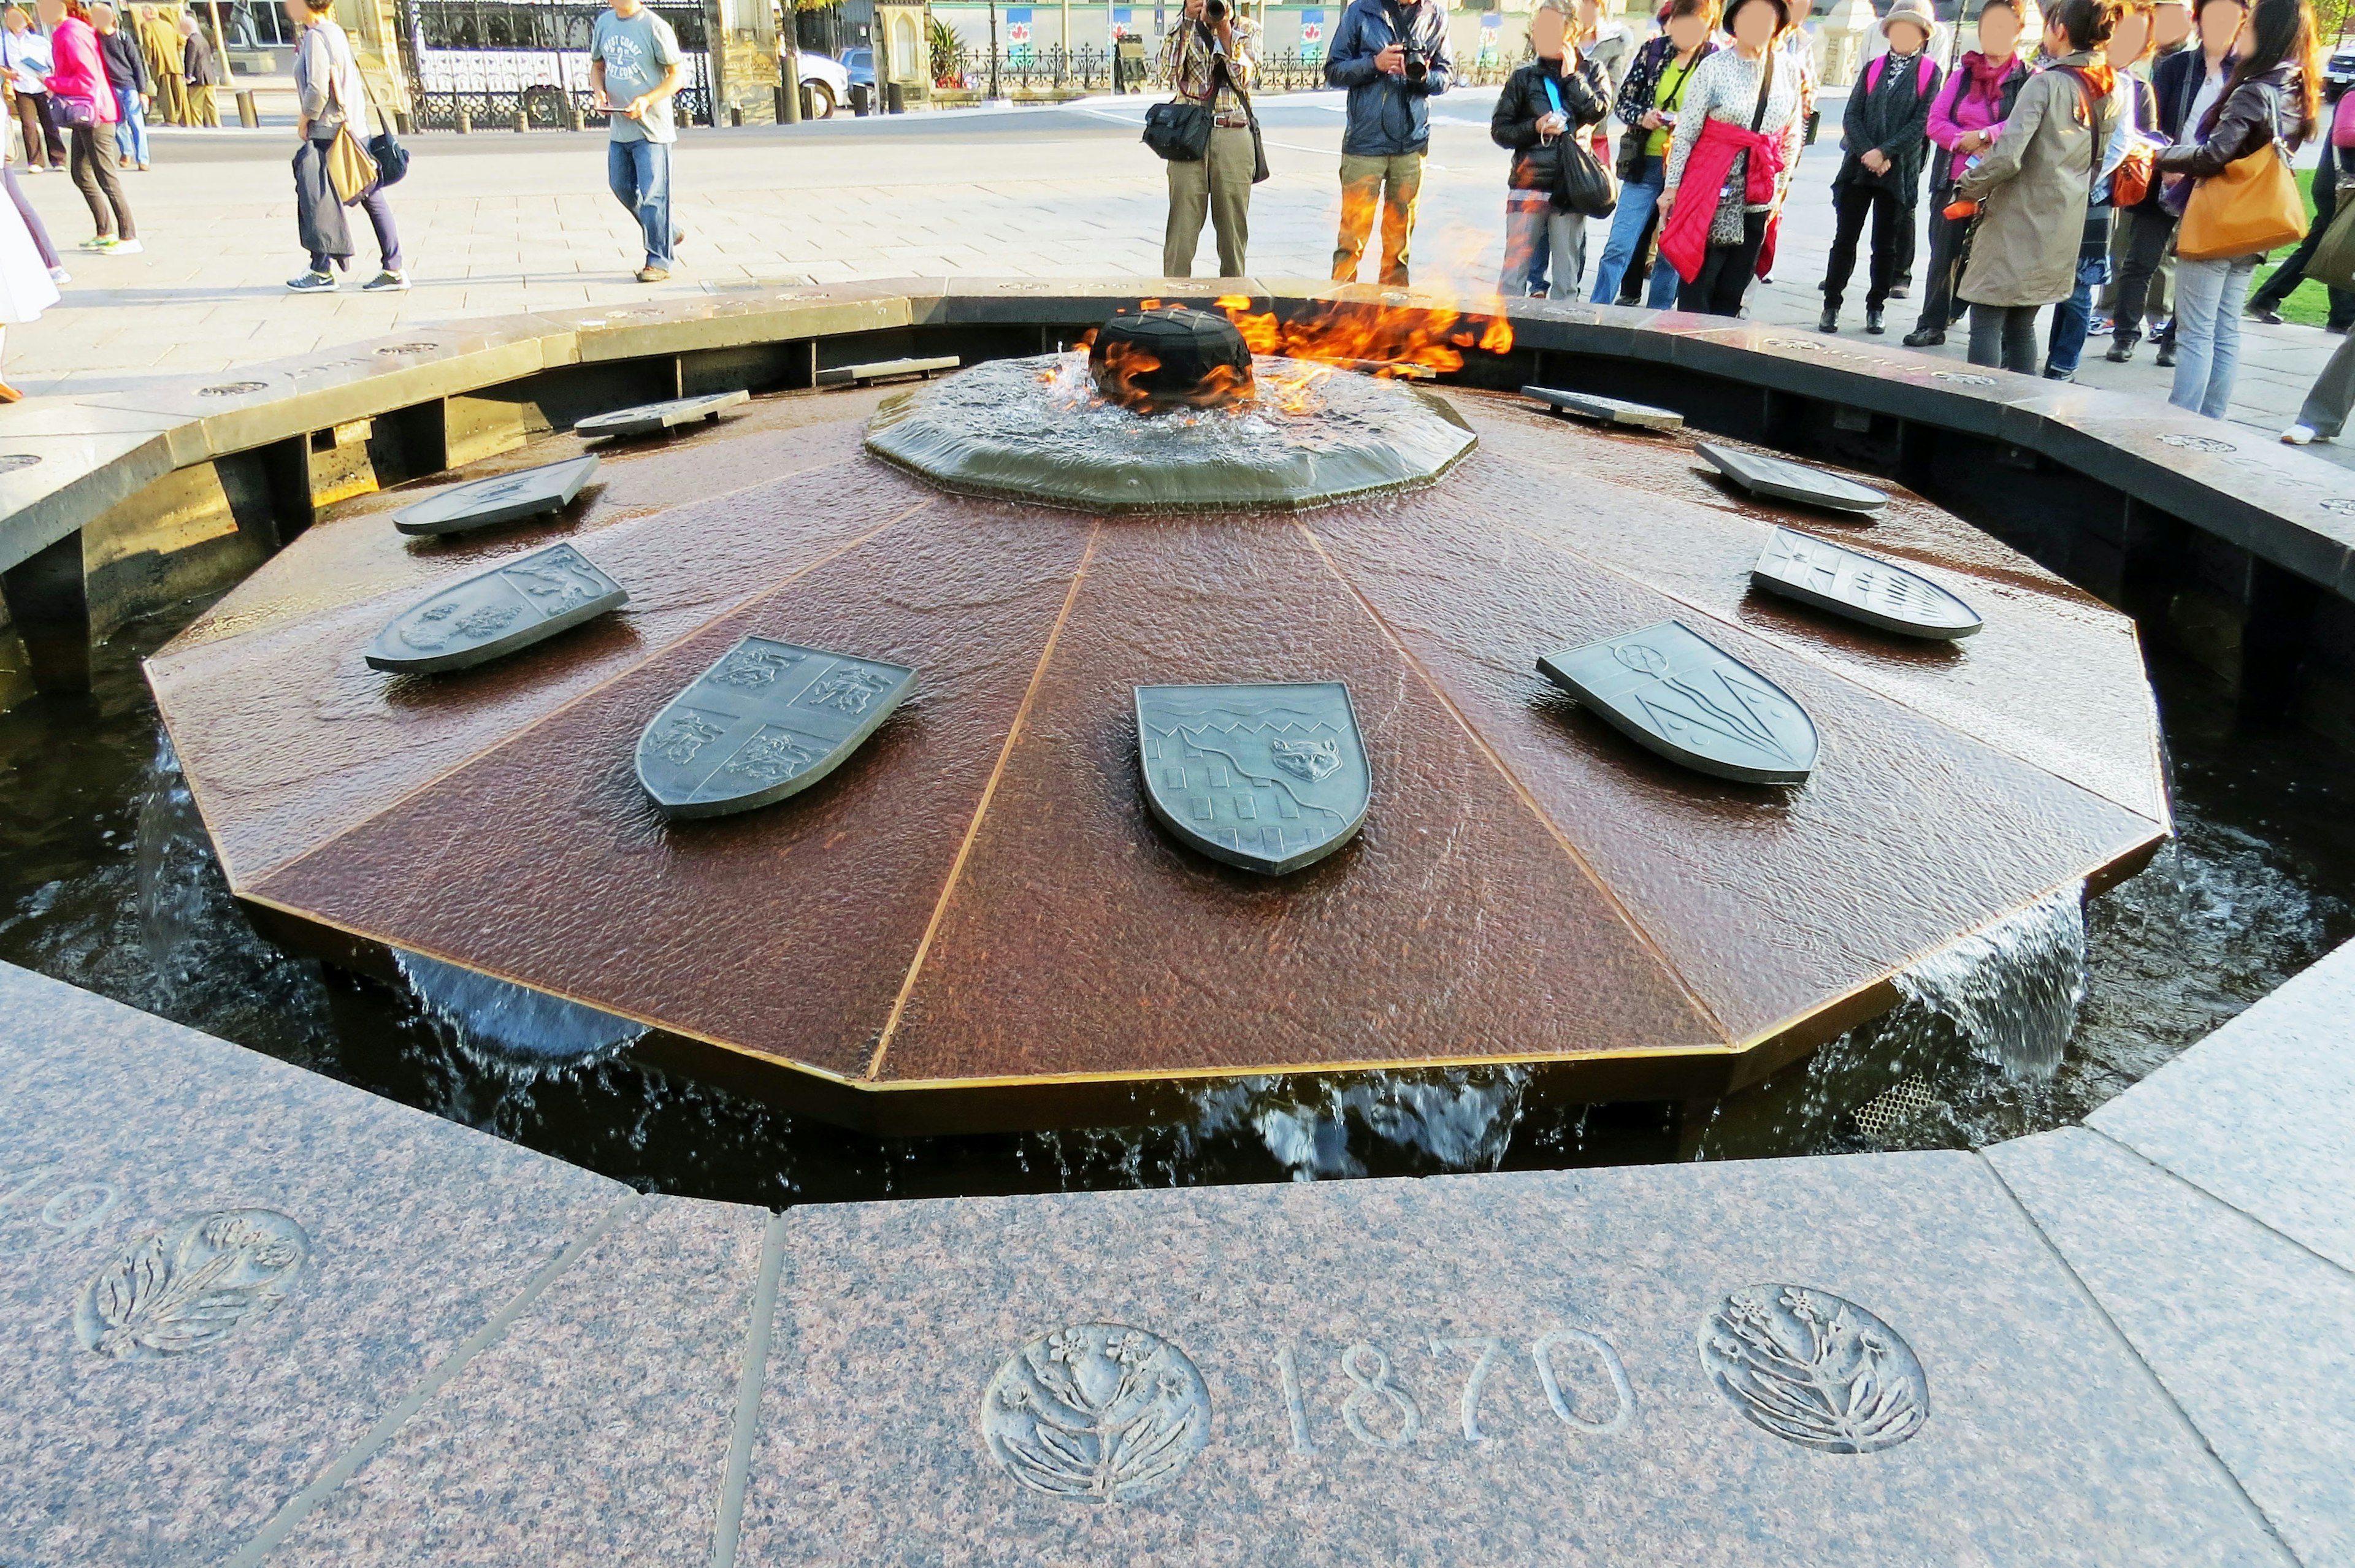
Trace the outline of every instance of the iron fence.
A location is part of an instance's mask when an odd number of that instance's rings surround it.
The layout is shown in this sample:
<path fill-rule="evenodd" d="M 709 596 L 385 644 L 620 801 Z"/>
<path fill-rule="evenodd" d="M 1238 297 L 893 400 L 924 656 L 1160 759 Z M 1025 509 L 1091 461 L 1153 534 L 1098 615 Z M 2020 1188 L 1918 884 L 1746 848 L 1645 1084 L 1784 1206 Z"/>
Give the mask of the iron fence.
<path fill-rule="evenodd" d="M 996 50 L 996 89 L 1004 94 L 1049 91 L 1103 92 L 1115 91 L 1114 51 L 1089 44 L 1067 49 L 1058 46 L 1021 46 Z M 1326 87 L 1323 52 L 1290 50 L 1256 59 L 1258 93 L 1313 91 Z M 934 87 L 953 91 L 988 91 L 992 85 L 990 49 L 961 45 L 953 49 L 933 48 Z M 1454 80 L 1463 86 L 1497 86 L 1530 56 L 1524 50 L 1520 58 L 1476 60 L 1458 67 Z M 1120 86 L 1154 96 L 1163 91 L 1157 57 L 1149 44 L 1144 61 Z"/>
<path fill-rule="evenodd" d="M 528 127 L 535 130 L 563 129 L 570 123 L 566 112 L 568 106 L 577 111 L 583 128 L 604 129 L 608 117 L 596 110 L 594 93 L 584 90 L 569 91 L 550 86 L 537 86 L 519 90 L 421 90 L 412 93 L 412 121 L 418 130 L 454 130 L 462 111 L 473 130 L 511 129 L 520 110 Z M 708 88 L 681 89 L 674 98 L 675 119 L 681 124 L 713 125 Z"/>
<path fill-rule="evenodd" d="M 453 129 L 462 111 L 475 126 L 511 126 L 519 112 L 529 127 L 550 129 L 565 126 L 575 110 L 583 123 L 602 127 L 606 117 L 595 111 L 588 54 L 602 5 L 583 0 L 396 0 L 400 52 L 416 91 L 414 115 L 420 128 Z M 661 0 L 646 7 L 672 27 L 687 68 L 674 110 L 682 123 L 713 124 L 710 58 L 705 8 L 692 0 Z"/>

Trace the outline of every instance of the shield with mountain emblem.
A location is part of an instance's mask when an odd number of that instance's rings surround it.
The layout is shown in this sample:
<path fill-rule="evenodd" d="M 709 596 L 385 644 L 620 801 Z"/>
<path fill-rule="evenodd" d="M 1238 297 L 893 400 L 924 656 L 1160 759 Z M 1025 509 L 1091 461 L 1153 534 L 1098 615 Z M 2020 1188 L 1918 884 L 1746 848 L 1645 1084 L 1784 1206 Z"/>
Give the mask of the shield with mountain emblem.
<path fill-rule="evenodd" d="M 1149 806 L 1173 835 L 1206 855 L 1247 869 L 1275 876 L 1302 869 L 1341 848 L 1359 831 L 1370 801 L 1370 773 L 1366 750 L 1346 685 L 1337 682 L 1209 686 L 1149 686 L 1135 688 L 1140 755 Z"/>
<path fill-rule="evenodd" d="M 675 818 L 714 816 L 755 809 L 806 789 L 832 772 L 882 724 L 912 688 L 916 672 L 905 667 L 748 635 L 657 713 L 640 736 L 635 763 L 641 782 L 662 813 Z"/>

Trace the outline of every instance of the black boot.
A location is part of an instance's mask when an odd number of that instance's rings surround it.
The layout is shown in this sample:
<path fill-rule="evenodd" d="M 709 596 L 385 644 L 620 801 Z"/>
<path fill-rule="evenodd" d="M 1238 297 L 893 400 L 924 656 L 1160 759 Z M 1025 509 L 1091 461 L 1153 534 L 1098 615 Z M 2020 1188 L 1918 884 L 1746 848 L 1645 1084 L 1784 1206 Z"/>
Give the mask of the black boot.
<path fill-rule="evenodd" d="M 2173 368 L 2176 362 L 2175 345 L 2171 339 L 2160 341 L 2156 357 L 2156 365 L 2160 368 Z"/>
<path fill-rule="evenodd" d="M 1904 345 L 1910 347 L 1923 347 L 1944 345 L 1947 339 L 1945 332 L 1932 327 L 1921 327 L 1906 336 L 1903 340 Z"/>
<path fill-rule="evenodd" d="M 2122 364 L 2131 361 L 2138 339 L 2122 335 L 2116 337 L 2105 356 L 2106 361 Z"/>
<path fill-rule="evenodd" d="M 1818 330 L 1823 333 L 1838 334 L 1839 306 L 1836 304 L 1828 304 L 1822 313 L 1818 325 Z"/>
<path fill-rule="evenodd" d="M 1881 335 L 1884 331 L 1883 310 L 1880 307 L 1869 306 L 1866 313 L 1865 331 L 1871 335 Z"/>

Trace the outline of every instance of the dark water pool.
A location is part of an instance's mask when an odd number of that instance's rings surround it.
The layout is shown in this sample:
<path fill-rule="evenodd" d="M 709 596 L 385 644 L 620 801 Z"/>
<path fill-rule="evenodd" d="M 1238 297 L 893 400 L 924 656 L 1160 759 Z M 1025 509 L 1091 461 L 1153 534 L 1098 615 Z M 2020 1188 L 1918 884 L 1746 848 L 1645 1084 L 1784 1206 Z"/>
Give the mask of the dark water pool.
<path fill-rule="evenodd" d="M 1678 1147 L 1667 1108 L 1524 1109 L 1516 1072 L 1473 1071 L 1304 1083 L 1272 1080 L 1206 1090 L 1184 1124 L 1044 1134 L 892 1140 L 846 1133 L 617 1059 L 568 1072 L 523 1069 L 483 1049 L 471 1031 L 404 991 L 284 955 L 256 936 L 229 895 L 138 674 L 138 660 L 202 607 L 197 601 L 123 632 L 100 652 L 89 698 L 38 698 L 0 715 L 0 957 L 647 1189 L 755 1203 L 1540 1168 L 1674 1157 Z M 2073 921 L 2010 933 L 1995 952 L 1718 1115 L 1700 1142 L 1704 1158 L 1886 1147 L 1971 1147 L 2080 1118 L 2355 932 L 2355 801 L 2346 758 L 2307 733 L 2243 722 L 2196 672 L 2163 665 L 2157 671 L 2181 835 L 2142 876 L 2091 903 L 2077 948 Z M 2006 1071 L 2022 1015 L 2042 1006 L 2068 1035 L 2057 1072 Z"/>

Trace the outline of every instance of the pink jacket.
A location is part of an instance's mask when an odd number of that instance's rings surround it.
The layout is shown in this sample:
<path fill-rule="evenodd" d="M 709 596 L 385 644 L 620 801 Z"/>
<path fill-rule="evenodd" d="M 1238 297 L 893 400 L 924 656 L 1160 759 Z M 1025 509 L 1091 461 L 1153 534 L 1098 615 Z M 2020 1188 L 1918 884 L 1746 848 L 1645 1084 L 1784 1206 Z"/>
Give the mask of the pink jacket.
<path fill-rule="evenodd" d="M 86 22 L 69 16 L 61 19 L 51 37 L 54 70 L 44 80 L 52 95 L 92 100 L 99 123 L 112 124 L 120 118 L 114 93 L 105 74 L 94 29 Z"/>
<path fill-rule="evenodd" d="M 1980 51 L 1966 52 L 1929 110 L 1926 130 L 1934 144 L 1951 152 L 1958 139 L 1967 132 L 1987 130 L 1992 138 L 2000 134 L 2001 123 L 1998 119 L 2003 86 L 2015 73 L 2024 80 L 2030 69 L 2016 55 L 2002 71 L 1997 72 Z"/>

